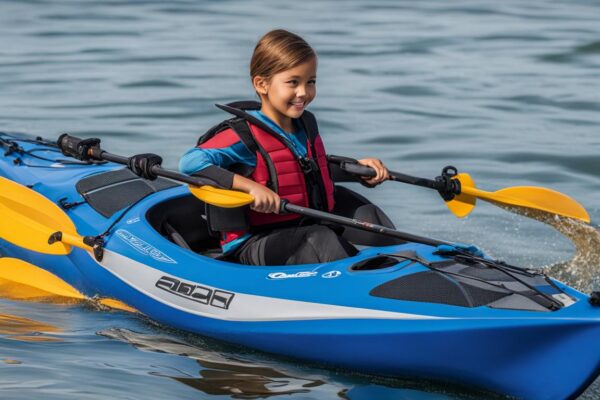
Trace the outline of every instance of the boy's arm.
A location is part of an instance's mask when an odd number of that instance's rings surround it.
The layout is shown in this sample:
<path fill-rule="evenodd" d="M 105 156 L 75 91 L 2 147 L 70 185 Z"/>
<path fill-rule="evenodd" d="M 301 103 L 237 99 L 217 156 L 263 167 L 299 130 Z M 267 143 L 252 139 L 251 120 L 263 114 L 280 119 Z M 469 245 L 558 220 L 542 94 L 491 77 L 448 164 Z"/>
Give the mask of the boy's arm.
<path fill-rule="evenodd" d="M 207 149 L 199 148 L 192 148 L 185 153 L 180 160 L 179 165 L 179 170 L 183 173 L 190 175 L 199 173 L 215 181 L 222 187 L 228 189 L 232 189 L 234 173 L 226 169 L 235 164 L 244 164 L 253 167 L 256 165 L 256 156 L 249 151 L 240 141 L 230 146 L 222 148 L 211 148 Z"/>
<path fill-rule="evenodd" d="M 256 156 L 249 151 L 241 142 L 239 142 L 224 148 L 212 148 L 208 149 L 194 148 L 187 151 L 182 157 L 179 164 L 179 168 L 182 173 L 191 175 L 201 172 L 201 174 L 213 180 L 224 188 L 238 190 L 251 194 L 255 199 L 251 207 L 253 210 L 267 213 L 279 213 L 280 199 L 278 195 L 266 187 L 252 180 L 224 169 L 235 164 L 245 164 L 254 167 L 256 164 Z"/>

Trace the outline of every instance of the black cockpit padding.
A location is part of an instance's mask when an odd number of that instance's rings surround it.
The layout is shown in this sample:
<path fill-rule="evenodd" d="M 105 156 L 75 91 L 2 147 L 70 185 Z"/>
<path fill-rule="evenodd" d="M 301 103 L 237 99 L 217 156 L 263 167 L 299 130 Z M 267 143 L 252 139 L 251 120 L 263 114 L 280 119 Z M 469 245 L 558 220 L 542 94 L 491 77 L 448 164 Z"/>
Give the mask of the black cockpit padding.
<path fill-rule="evenodd" d="M 92 208 L 105 217 L 108 218 L 118 211 L 131 205 L 150 194 L 174 187 L 178 186 L 179 184 L 163 178 L 159 178 L 152 181 L 141 178 L 133 173 L 127 168 L 110 171 L 86 177 L 77 182 L 76 187 L 77 191 L 88 203 Z"/>
<path fill-rule="evenodd" d="M 453 305 L 465 307 L 470 307 L 470 303 L 464 291 L 458 283 L 448 278 L 442 274 L 432 271 L 424 271 L 401 277 L 385 283 L 373 289 L 370 294 L 374 296 L 393 299 L 410 301 L 436 303 Z"/>
<path fill-rule="evenodd" d="M 393 299 L 411 301 L 444 304 L 465 307 L 477 307 L 488 304 L 510 295 L 511 291 L 489 285 L 476 285 L 474 280 L 468 283 L 464 280 L 460 282 L 447 275 L 434 271 L 423 271 L 398 278 L 387 282 L 371 290 L 370 294 L 374 296 Z"/>

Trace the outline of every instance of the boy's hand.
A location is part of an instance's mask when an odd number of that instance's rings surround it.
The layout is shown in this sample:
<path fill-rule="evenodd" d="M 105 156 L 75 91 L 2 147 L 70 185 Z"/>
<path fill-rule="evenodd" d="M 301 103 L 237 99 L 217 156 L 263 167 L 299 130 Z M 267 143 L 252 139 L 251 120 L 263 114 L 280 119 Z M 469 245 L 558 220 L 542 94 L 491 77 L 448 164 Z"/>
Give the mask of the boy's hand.
<path fill-rule="evenodd" d="M 279 195 L 268 188 L 252 180 L 237 174 L 235 174 L 233 180 L 232 189 L 242 191 L 251 195 L 254 197 L 254 201 L 251 205 L 250 208 L 255 211 L 265 213 L 273 213 L 278 214 L 280 210 L 280 203 L 281 201 Z"/>
<path fill-rule="evenodd" d="M 254 201 L 250 207 L 254 211 L 265 213 L 272 213 L 279 214 L 280 208 L 280 196 L 265 186 L 258 183 L 254 182 L 248 193 L 254 197 Z"/>
<path fill-rule="evenodd" d="M 371 186 L 375 186 L 379 184 L 384 181 L 389 179 L 389 171 L 380 160 L 371 158 L 364 159 L 358 160 L 359 164 L 370 167 L 375 170 L 376 176 L 371 178 L 367 177 L 361 177 L 367 184 Z"/>

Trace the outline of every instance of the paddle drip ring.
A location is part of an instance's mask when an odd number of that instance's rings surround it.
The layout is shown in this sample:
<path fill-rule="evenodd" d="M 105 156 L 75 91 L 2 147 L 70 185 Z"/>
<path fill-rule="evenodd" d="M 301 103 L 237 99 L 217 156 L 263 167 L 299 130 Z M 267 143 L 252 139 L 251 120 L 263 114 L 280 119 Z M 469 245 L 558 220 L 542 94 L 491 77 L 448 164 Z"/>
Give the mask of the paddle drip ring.
<path fill-rule="evenodd" d="M 92 247 L 95 259 L 99 262 L 102 261 L 103 255 L 103 250 L 105 242 L 102 235 L 96 236 L 85 236 L 82 241 L 89 246 Z"/>
<path fill-rule="evenodd" d="M 442 198 L 447 202 L 453 200 L 456 195 L 460 194 L 461 190 L 460 185 L 460 181 L 453 179 L 458 173 L 457 169 L 453 166 L 447 166 L 442 169 L 441 175 L 435 178 L 436 188 Z"/>

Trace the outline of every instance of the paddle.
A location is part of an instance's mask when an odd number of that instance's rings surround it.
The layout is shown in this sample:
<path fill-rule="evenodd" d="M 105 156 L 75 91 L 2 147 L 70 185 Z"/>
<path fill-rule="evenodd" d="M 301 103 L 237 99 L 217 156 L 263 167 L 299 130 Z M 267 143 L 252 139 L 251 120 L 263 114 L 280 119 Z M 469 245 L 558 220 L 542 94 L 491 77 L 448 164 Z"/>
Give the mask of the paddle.
<path fill-rule="evenodd" d="M 48 254 L 61 255 L 70 254 L 71 246 L 75 246 L 90 252 L 93 243 L 93 237 L 83 238 L 77 232 L 75 226 L 68 216 L 54 203 L 42 195 L 27 187 L 0 176 L 0 237 L 12 243 L 30 250 Z M 54 244 L 49 243 L 51 237 L 57 239 Z M 56 237 L 56 232 L 61 232 L 60 238 Z"/>
<path fill-rule="evenodd" d="M 461 218 L 469 214 L 475 206 L 477 198 L 496 204 L 533 209 L 580 220 L 589 223 L 590 218 L 586 210 L 578 202 L 564 194 L 547 188 L 531 186 L 524 186 L 504 188 L 495 192 L 488 192 L 476 188 L 473 179 L 467 173 L 457 173 L 453 167 L 445 167 L 441 177 L 435 180 L 415 177 L 398 172 L 390 171 L 390 180 L 401 182 L 432 189 L 439 191 L 451 212 L 458 217 Z M 355 160 L 350 158 L 337 156 L 328 156 L 329 161 L 338 164 L 342 170 L 356 176 L 372 177 L 376 175 L 375 171 L 371 168 L 360 164 Z"/>
<path fill-rule="evenodd" d="M 91 252 L 95 237 L 91 236 L 82 237 L 77 232 L 73 223 L 63 210 L 47 198 L 31 189 L 0 176 L 0 213 L 3 217 L 0 221 L 0 237 L 20 247 L 47 254 L 62 255 L 69 254 L 73 245 Z M 336 223 L 390 236 L 404 240 L 436 246 L 447 243 L 399 231 L 382 226 L 339 216 L 328 213 L 291 204 L 284 201 L 281 208 L 282 212 L 289 212 Z"/>
<path fill-rule="evenodd" d="M 227 208 L 231 208 L 240 207 L 251 203 L 253 200 L 252 196 L 242 192 L 217 188 L 213 186 L 218 186 L 215 182 L 205 177 L 190 176 L 163 168 L 159 165 L 155 165 L 150 168 L 155 175 L 167 178 L 184 183 L 188 184 L 191 193 L 196 197 L 206 203 L 220 207 Z M 108 161 L 129 166 L 129 158 L 109 153 L 103 150 L 99 147 L 100 139 L 82 139 L 71 136 L 67 134 L 62 134 L 57 141 L 58 146 L 64 154 L 82 160 L 91 159 Z"/>
<path fill-rule="evenodd" d="M 94 237 L 88 236 L 84 238 L 78 235 L 73 224 L 65 213 L 51 201 L 33 190 L 4 178 L 0 177 L 0 214 L 9 217 L 12 223 L 8 223 L 9 218 L 0 218 L 0 236 L 20 247 L 50 254 L 69 254 L 71 245 L 90 250 L 85 242 L 92 244 Z M 411 234 L 379 225 L 335 215 L 329 213 L 295 205 L 283 200 L 281 204 L 281 213 L 288 212 L 335 223 L 408 241 L 435 246 L 441 254 L 455 254 L 485 263 L 492 268 L 498 269 L 518 280 L 510 271 L 510 267 L 503 264 L 493 263 L 488 260 L 475 255 L 470 247 L 463 246 Z M 73 293 L 74 288 L 65 288 L 65 284 L 57 283 L 51 275 L 44 270 L 36 271 L 32 270 L 32 266 L 17 261 L 8 261 L 8 277 L 18 282 L 44 282 L 37 289 L 58 293 L 63 296 L 70 295 L 76 299 L 78 295 Z M 128 306 L 113 299 L 103 299 L 100 303 L 111 307 L 131 311 Z M 29 215 L 32 210 L 31 203 L 40 211 Z M 541 296 L 547 298 L 551 301 L 556 301 L 545 294 L 540 292 Z M 21 272 L 15 272 L 15 263 Z M 60 241 L 68 239 L 68 244 Z M 0 270 L 0 279 L 4 278 Z M 449 249 L 441 249 L 446 245 Z M 540 291 L 531 286 L 532 290 Z M 16 192 L 16 197 L 10 194 Z"/>
<path fill-rule="evenodd" d="M 39 267 L 19 259 L 3 257 L 0 260 L 0 283 L 4 284 L 9 283 L 11 287 L 10 294 L 12 298 L 29 299 L 35 297 L 44 297 L 57 296 L 62 298 L 66 298 L 80 300 L 88 299 L 76 289 L 53 274 Z M 115 299 L 105 298 L 98 299 L 89 299 L 97 303 L 111 308 L 129 312 L 138 312 L 137 310 Z"/>
<path fill-rule="evenodd" d="M 71 244 L 89 251 L 89 246 L 94 244 L 93 237 L 82 237 L 78 235 L 73 224 L 63 211 L 50 201 L 36 192 L 16 183 L 0 177 L 0 210 L 17 222 L 17 229 L 0 223 L 0 236 L 22 247 L 52 254 L 68 254 Z M 392 172 L 394 180 L 413 184 L 438 190 L 448 190 L 448 182 L 455 182 L 450 187 L 459 194 L 453 193 L 453 198 L 447 201 L 449 208 L 458 216 L 466 216 L 474 206 L 476 197 L 498 203 L 539 209 L 590 221 L 586 211 L 573 200 L 564 195 L 544 188 L 522 189 L 531 193 L 528 198 L 513 196 L 517 188 L 504 189 L 494 193 L 485 192 L 474 188 L 474 184 L 468 174 L 449 175 L 452 179 L 445 182 L 430 180 Z M 382 226 L 339 216 L 283 202 L 280 211 L 293 213 L 390 236 L 404 240 L 436 246 L 448 243 L 399 231 Z M 75 138 L 65 134 L 59 138 L 58 145 L 66 155 L 75 155 L 78 159 L 84 156 L 128 165 L 128 158 L 111 154 L 100 149 L 98 139 L 86 140 Z M 204 192 L 205 186 L 200 186 L 197 191 L 200 199 L 216 206 L 230 207 L 248 204 L 253 201 L 252 196 L 239 192 L 212 188 Z M 154 166 L 153 170 L 156 174 L 197 186 L 204 184 L 206 180 L 181 174 Z M 363 176 L 373 175 L 373 170 L 347 161 L 352 159 L 340 157 L 345 171 Z M 560 200 L 580 212 L 565 212 L 566 206 L 560 207 L 551 203 Z M 54 240 L 61 242 L 59 247 L 51 245 Z M 549 196 L 550 200 L 545 199 L 544 195 Z M 242 203 L 240 195 L 245 199 Z"/>

